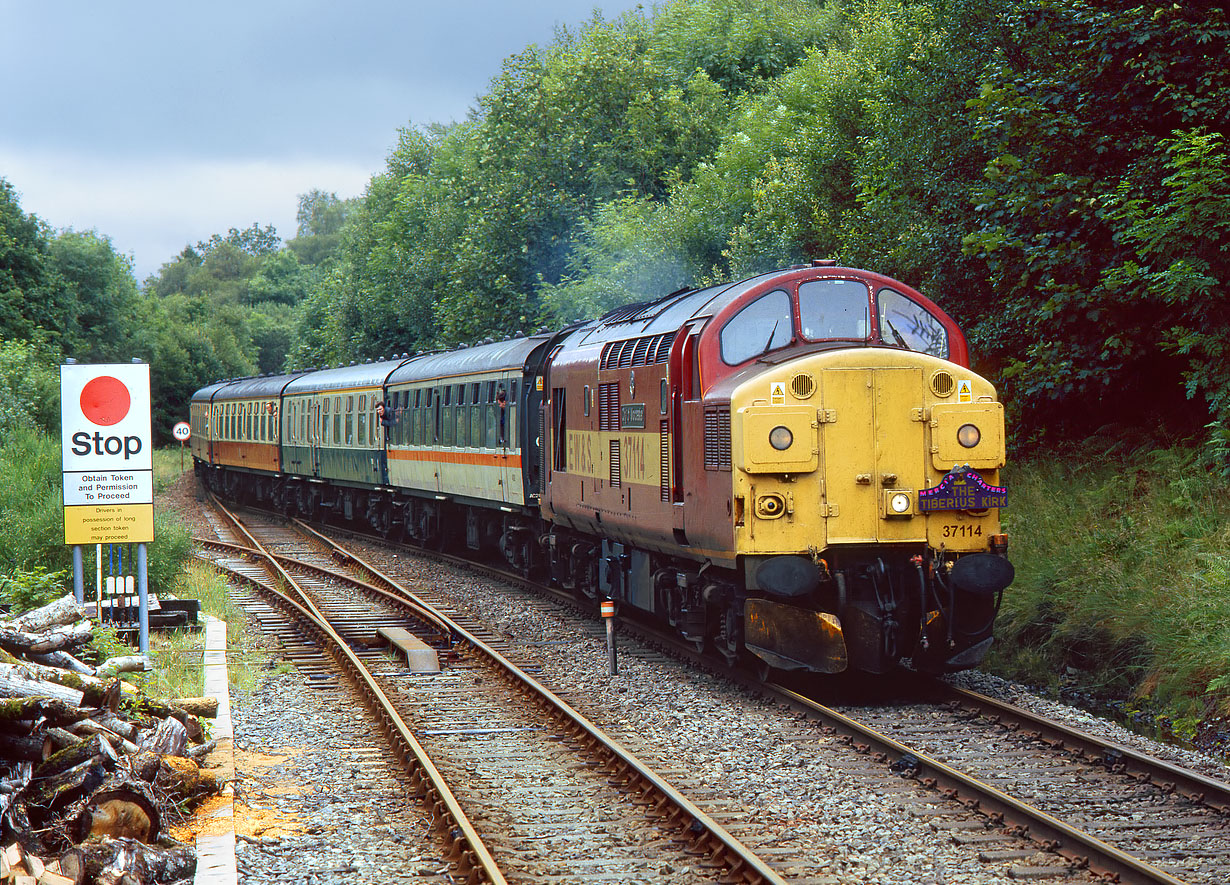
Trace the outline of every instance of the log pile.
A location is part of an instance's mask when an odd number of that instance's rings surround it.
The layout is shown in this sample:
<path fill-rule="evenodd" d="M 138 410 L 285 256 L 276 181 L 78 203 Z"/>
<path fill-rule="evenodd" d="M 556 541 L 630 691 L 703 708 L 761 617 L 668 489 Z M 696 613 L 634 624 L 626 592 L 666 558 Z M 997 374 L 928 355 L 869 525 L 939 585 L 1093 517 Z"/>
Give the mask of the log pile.
<path fill-rule="evenodd" d="M 0 883 L 22 885 L 148 885 L 191 882 L 195 874 L 196 851 L 173 841 L 162 830 L 168 819 L 181 819 L 198 800 L 217 792 L 220 786 L 212 772 L 198 764 L 214 747 L 206 738 L 199 718 L 216 715 L 217 701 L 204 698 L 157 700 L 144 697 L 118 677 L 147 667 L 141 656 L 115 657 L 93 667 L 78 656 L 93 634 L 91 624 L 70 595 L 12 620 L 0 618 Z"/>

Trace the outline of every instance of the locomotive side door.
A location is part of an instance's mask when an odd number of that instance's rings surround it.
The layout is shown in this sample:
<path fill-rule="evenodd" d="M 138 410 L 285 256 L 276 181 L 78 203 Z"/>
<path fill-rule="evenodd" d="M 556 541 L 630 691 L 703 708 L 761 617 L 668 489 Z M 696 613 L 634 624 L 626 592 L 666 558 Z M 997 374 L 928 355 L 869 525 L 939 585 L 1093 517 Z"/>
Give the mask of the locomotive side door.
<path fill-rule="evenodd" d="M 677 542 L 686 544 L 686 457 L 689 445 L 699 439 L 703 424 L 698 355 L 699 333 L 695 323 L 689 323 L 682 328 L 674 341 L 668 361 L 668 385 L 670 400 L 668 427 L 670 458 L 670 480 L 674 535 Z"/>

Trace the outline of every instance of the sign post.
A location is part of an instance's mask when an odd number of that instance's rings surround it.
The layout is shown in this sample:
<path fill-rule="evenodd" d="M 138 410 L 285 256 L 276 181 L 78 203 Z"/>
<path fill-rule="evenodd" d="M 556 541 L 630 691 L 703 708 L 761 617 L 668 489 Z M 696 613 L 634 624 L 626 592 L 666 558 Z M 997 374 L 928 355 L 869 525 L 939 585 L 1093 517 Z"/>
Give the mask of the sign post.
<path fill-rule="evenodd" d="M 615 604 L 613 600 L 602 600 L 601 605 L 601 614 L 606 624 L 606 635 L 609 665 L 609 675 L 617 675 L 618 671 L 614 629 Z"/>
<path fill-rule="evenodd" d="M 136 363 L 88 365 L 71 364 L 61 365 L 62 460 L 65 543 L 74 547 L 74 590 L 78 603 L 83 601 L 80 544 L 138 543 L 138 576 L 140 603 L 140 651 L 148 654 L 148 622 L 146 562 L 146 543 L 153 540 L 152 444 L 149 365 Z"/>
<path fill-rule="evenodd" d="M 181 474 L 184 470 L 184 450 L 185 444 L 191 437 L 191 426 L 186 422 L 181 421 L 175 424 L 172 430 L 173 437 L 181 443 Z"/>

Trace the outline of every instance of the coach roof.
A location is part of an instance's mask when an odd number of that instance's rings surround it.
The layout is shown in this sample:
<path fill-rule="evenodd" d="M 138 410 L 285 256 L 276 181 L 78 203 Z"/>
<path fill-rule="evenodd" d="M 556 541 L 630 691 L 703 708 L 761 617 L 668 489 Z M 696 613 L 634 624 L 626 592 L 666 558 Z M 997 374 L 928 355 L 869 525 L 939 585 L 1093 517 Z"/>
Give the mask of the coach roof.
<path fill-rule="evenodd" d="M 382 387 L 391 372 L 406 362 L 403 358 L 314 371 L 298 377 L 286 385 L 284 393 L 289 396 L 313 393 L 320 391 L 376 387 Z"/>
<path fill-rule="evenodd" d="M 522 371 L 531 353 L 537 346 L 552 336 L 541 334 L 441 353 L 426 355 L 409 361 L 392 372 L 387 379 L 389 384 L 407 383 L 472 375 L 480 373 L 499 371 Z"/>

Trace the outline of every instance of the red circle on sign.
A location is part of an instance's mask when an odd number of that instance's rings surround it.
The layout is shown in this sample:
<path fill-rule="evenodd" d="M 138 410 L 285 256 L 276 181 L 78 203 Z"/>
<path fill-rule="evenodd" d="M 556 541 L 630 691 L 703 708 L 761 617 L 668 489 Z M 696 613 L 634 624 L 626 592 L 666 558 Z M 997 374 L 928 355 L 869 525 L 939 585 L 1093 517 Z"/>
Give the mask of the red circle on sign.
<path fill-rule="evenodd" d="M 128 413 L 131 405 L 131 396 L 126 386 L 117 378 L 110 376 L 99 376 L 89 381 L 84 387 L 80 396 L 80 404 L 82 412 L 87 419 L 96 425 L 109 426 L 122 421 Z"/>

